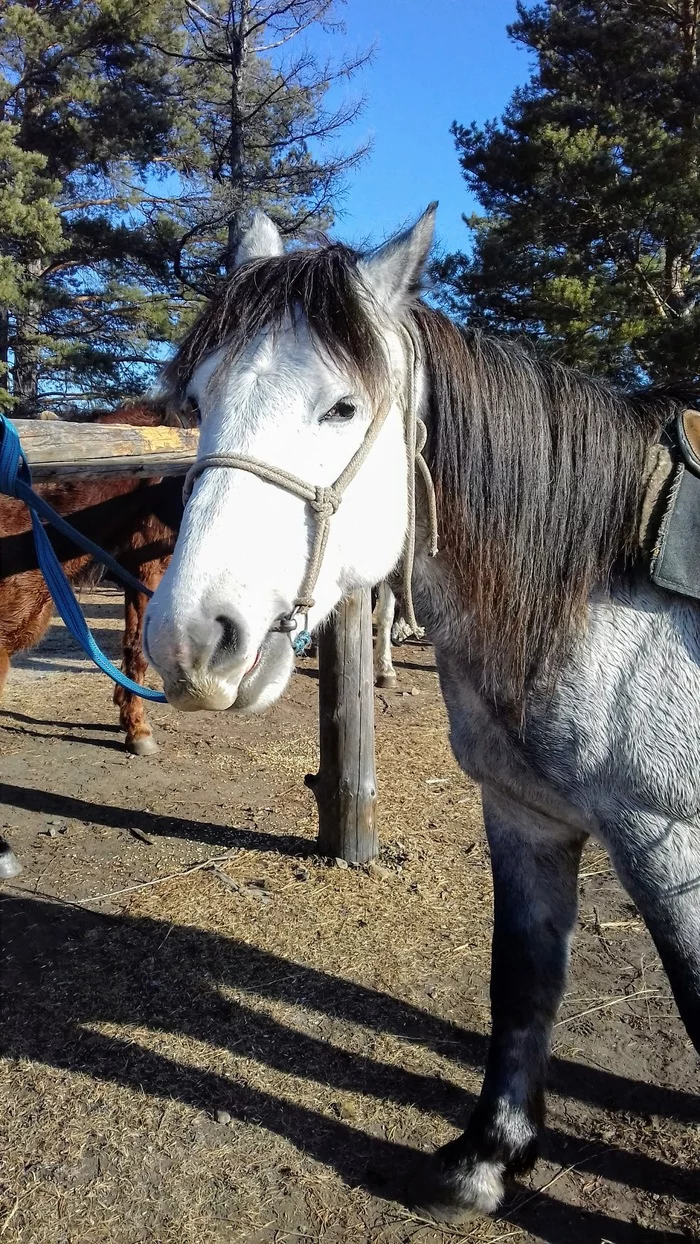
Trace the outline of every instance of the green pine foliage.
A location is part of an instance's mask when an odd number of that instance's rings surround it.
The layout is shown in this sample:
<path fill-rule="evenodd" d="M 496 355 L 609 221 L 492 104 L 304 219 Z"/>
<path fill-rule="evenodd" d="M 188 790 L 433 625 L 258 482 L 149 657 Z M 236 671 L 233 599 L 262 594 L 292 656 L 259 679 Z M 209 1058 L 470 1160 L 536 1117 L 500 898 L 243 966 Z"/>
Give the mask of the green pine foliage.
<path fill-rule="evenodd" d="M 533 55 L 533 71 L 527 86 L 515 92 L 500 123 L 452 127 L 465 178 L 484 212 L 466 219 L 473 240 L 470 253 L 450 255 L 437 266 L 448 308 L 468 321 L 499 331 L 532 336 L 557 358 L 624 383 L 645 379 L 700 382 L 700 70 L 698 66 L 699 0 L 553 0 L 535 5 L 518 3 L 518 19 L 508 32 Z"/>
<path fill-rule="evenodd" d="M 170 317 L 165 293 L 169 275 L 162 248 L 143 212 L 143 185 L 152 163 L 166 159 L 174 110 L 170 77 L 142 43 L 152 26 L 166 20 L 166 5 L 125 0 L 37 0 L 1 4 L 0 47 L 0 294 L 2 305 L 0 364 L 4 371 L 4 403 L 21 415 L 32 415 L 41 401 L 58 405 L 86 393 L 121 394 L 134 390 L 145 366 L 154 362 L 153 337 L 162 337 Z"/>

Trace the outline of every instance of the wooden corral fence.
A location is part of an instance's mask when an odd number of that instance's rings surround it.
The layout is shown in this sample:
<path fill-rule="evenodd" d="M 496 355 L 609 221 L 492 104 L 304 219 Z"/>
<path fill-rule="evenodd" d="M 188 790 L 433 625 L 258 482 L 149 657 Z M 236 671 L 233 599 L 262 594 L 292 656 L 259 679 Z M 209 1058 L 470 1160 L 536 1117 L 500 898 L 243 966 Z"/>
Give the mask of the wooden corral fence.
<path fill-rule="evenodd" d="M 373 659 L 370 591 L 362 590 L 343 601 L 319 638 L 319 688 L 320 772 L 305 779 L 316 797 L 319 816 L 319 852 L 354 863 L 369 863 L 378 853 L 374 720 Z M 196 460 L 198 430 L 167 427 L 143 427 L 16 420 L 16 426 L 35 481 L 112 476 L 161 477 L 183 475 Z"/>

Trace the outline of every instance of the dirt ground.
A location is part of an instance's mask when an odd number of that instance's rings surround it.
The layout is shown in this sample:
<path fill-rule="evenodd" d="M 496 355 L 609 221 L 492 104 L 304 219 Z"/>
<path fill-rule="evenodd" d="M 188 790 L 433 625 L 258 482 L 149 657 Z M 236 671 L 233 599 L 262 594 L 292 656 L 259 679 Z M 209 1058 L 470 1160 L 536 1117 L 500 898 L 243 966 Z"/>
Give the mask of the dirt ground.
<path fill-rule="evenodd" d="M 4 1039 L 1 1244 L 280 1244 L 322 1241 L 326 1244 L 448 1244 L 455 1240 L 606 1244 L 700 1240 L 700 1107 L 697 1059 L 677 1015 L 652 944 L 599 848 L 587 851 L 581 882 L 580 922 L 569 989 L 556 1030 L 545 1152 L 532 1177 L 513 1189 L 501 1216 L 446 1231 L 411 1211 L 410 1192 L 419 1157 L 458 1133 L 478 1092 L 486 1048 L 491 897 L 477 792 L 451 760 L 430 648 L 413 644 L 398 651 L 399 690 L 376 693 L 382 852 L 379 869 L 340 868 L 314 855 L 315 811 L 302 777 L 317 766 L 317 672 L 304 660 L 283 702 L 264 717 L 240 720 L 229 714 L 178 716 L 165 707 L 150 710 L 162 750 L 152 759 L 131 758 L 123 751 L 108 683 L 75 656 L 56 623 L 41 648 L 17 662 L 0 713 L 0 823 L 24 865 L 23 875 L 3 887 Z M 88 598 L 86 607 L 99 637 L 117 654 L 121 611 L 119 596 L 105 589 Z"/>

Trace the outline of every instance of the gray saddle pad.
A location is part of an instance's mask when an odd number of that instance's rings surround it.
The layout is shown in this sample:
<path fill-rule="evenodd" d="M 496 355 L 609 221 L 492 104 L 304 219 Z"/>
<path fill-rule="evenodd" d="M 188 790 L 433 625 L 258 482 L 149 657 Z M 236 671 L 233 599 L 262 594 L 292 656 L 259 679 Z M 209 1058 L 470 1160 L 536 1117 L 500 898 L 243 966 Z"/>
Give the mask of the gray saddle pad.
<path fill-rule="evenodd" d="M 675 468 L 667 505 L 661 524 L 650 569 L 651 578 L 659 586 L 676 593 L 700 600 L 700 412 L 686 409 L 679 417 L 676 424 L 675 437 L 679 455 Z"/>

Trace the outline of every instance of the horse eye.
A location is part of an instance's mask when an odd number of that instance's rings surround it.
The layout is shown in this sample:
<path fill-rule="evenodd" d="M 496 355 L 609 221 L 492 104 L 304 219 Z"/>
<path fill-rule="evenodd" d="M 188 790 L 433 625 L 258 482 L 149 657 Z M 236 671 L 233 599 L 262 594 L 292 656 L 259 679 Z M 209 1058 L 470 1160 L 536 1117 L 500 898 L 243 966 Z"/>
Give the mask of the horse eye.
<path fill-rule="evenodd" d="M 351 419 L 354 415 L 356 411 L 356 407 L 354 403 L 348 399 L 341 399 L 336 402 L 332 408 L 326 412 L 322 418 L 323 421 L 328 420 L 342 419 L 343 420 Z"/>

